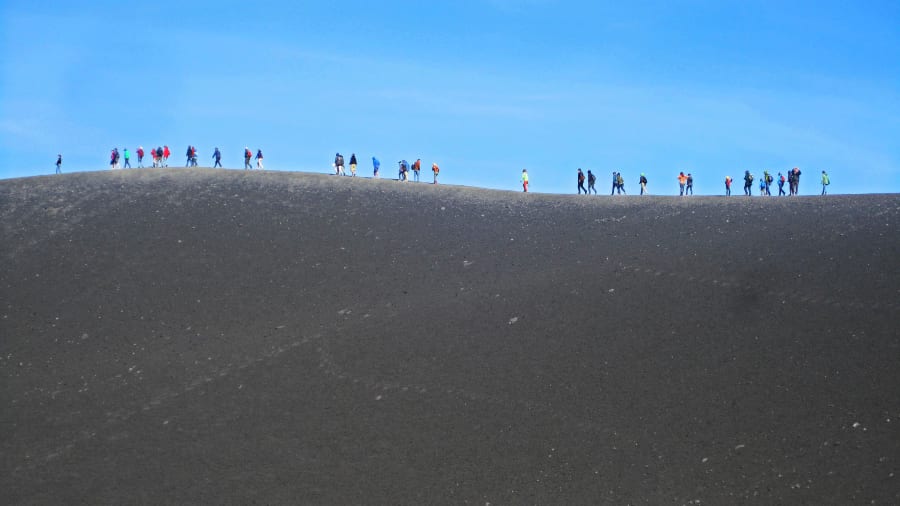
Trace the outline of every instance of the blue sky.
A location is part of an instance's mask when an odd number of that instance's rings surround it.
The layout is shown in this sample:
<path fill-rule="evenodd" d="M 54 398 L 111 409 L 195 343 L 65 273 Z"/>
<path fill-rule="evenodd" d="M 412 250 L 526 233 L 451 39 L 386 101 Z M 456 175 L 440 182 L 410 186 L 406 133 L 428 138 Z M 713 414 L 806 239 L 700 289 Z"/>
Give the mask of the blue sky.
<path fill-rule="evenodd" d="M 610 171 L 620 169 L 632 194 L 641 171 L 648 175 L 652 194 L 677 194 L 677 171 L 693 172 L 697 194 L 720 194 L 724 177 L 799 166 L 804 172 L 801 194 L 819 193 L 818 174 L 825 168 L 832 177 L 831 193 L 900 192 L 900 2 L 892 1 L 592 1 L 512 0 L 287 2 L 173 1 L 140 2 L 0 0 L 0 153 L 2 178 L 51 173 L 57 152 L 64 155 L 64 171 L 105 169 L 110 148 L 169 145 L 179 163 L 188 144 L 196 145 L 206 166 L 216 145 L 224 151 L 226 167 L 240 167 L 242 147 L 263 148 L 268 169 L 328 172 L 335 152 L 360 156 L 363 175 L 371 174 L 370 156 L 376 155 L 390 175 L 401 158 L 441 164 L 443 182 L 517 190 L 521 168 L 529 168 L 533 192 L 575 193 L 575 168 L 594 169 L 601 192 L 607 190 Z"/>

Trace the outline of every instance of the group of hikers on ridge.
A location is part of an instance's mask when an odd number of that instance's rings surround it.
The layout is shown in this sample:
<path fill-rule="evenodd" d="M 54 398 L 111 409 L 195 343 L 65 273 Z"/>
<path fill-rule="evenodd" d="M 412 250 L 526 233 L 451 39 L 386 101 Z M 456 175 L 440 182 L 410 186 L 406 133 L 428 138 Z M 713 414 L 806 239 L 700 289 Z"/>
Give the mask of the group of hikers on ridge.
<path fill-rule="evenodd" d="M 415 183 L 420 181 L 420 174 L 422 163 L 420 158 L 411 164 L 405 160 L 398 161 L 398 180 L 401 182 L 409 182 L 409 173 L 412 172 Z M 335 155 L 333 166 L 336 175 L 343 176 L 347 175 L 344 169 L 345 161 L 343 156 L 338 151 Z M 358 161 L 355 153 L 351 153 L 350 164 L 350 176 L 354 178 L 357 174 Z M 373 170 L 373 178 L 379 178 L 380 168 L 380 162 L 374 155 L 372 158 Z M 433 184 L 438 184 L 438 178 L 440 169 L 437 163 L 432 163 L 433 180 Z"/>
<path fill-rule="evenodd" d="M 790 195 L 798 195 L 801 170 L 796 167 L 788 171 L 787 178 L 780 171 L 776 179 L 767 169 L 763 174 L 759 184 L 759 196 L 771 196 L 771 185 L 777 181 L 780 195 L 786 195 L 783 187 L 786 182 L 788 183 Z M 598 194 L 595 187 L 596 177 L 589 169 L 586 174 L 578 167 L 577 172 L 577 194 Z M 693 195 L 693 177 L 691 173 L 686 174 L 682 170 L 677 177 L 679 188 L 679 196 Z M 624 187 L 624 179 L 620 172 L 612 171 L 612 188 L 611 195 L 622 194 L 627 194 Z M 751 197 L 754 175 L 747 169 L 744 176 L 744 194 Z M 827 195 L 827 188 L 830 184 L 830 178 L 824 169 L 821 176 L 822 195 Z M 647 189 L 648 180 L 645 174 L 641 173 L 639 178 L 640 190 L 640 195 L 648 194 Z M 733 179 L 729 176 L 725 176 L 725 195 L 730 196 Z M 523 188 L 527 193 L 527 171 L 523 169 Z M 586 181 L 588 186 L 584 187 Z"/>
<path fill-rule="evenodd" d="M 161 168 L 168 167 L 168 160 L 172 153 L 168 145 L 150 149 L 149 153 L 152 159 L 152 168 Z M 126 147 L 120 154 L 118 148 L 113 148 L 110 153 L 110 165 L 111 169 L 131 168 L 130 160 L 132 155 Z M 198 167 L 198 152 L 195 146 L 189 145 L 186 151 L 186 167 Z M 217 146 L 211 156 L 214 161 L 213 168 L 222 168 L 222 153 Z M 244 169 L 249 170 L 253 168 L 250 162 L 254 154 L 245 146 L 244 151 Z M 145 155 L 145 149 L 140 145 L 136 152 L 138 168 L 143 168 L 143 159 Z M 255 156 L 257 169 L 264 170 L 262 149 L 258 149 Z M 62 158 L 61 153 L 56 160 L 56 174 L 61 173 Z M 120 160 L 124 160 L 121 165 Z"/>

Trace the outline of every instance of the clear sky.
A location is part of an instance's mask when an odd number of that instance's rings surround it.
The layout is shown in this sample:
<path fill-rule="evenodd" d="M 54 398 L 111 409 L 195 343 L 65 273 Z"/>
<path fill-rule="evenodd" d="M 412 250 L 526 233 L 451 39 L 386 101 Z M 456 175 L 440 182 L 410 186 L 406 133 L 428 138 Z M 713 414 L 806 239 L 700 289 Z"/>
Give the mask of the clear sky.
<path fill-rule="evenodd" d="M 536 0 L 370 1 L 66 1 L 0 0 L 0 178 L 52 173 L 57 152 L 64 155 L 64 171 L 106 169 L 109 149 L 168 144 L 181 164 L 188 143 L 199 147 L 202 165 L 208 165 L 215 145 L 224 150 L 226 167 L 241 167 L 243 146 L 264 150 L 267 169 L 329 172 L 335 152 L 359 155 L 362 175 L 371 175 L 371 155 L 379 157 L 385 174 L 396 175 L 397 160 L 421 158 L 425 166 L 439 162 L 444 182 L 518 191 L 521 168 L 529 169 L 533 192 L 574 193 L 576 168 L 591 169 L 598 175 L 598 190 L 607 191 L 612 169 L 622 171 L 629 193 L 636 192 L 639 173 L 646 172 L 652 194 L 677 194 L 677 171 L 693 172 L 697 194 L 721 194 L 725 174 L 740 180 L 745 169 L 758 174 L 799 166 L 804 172 L 800 193 L 816 194 L 822 168 L 832 176 L 831 192 L 900 192 L 900 2 L 893 0 L 809 0 L 568 1 Z"/>

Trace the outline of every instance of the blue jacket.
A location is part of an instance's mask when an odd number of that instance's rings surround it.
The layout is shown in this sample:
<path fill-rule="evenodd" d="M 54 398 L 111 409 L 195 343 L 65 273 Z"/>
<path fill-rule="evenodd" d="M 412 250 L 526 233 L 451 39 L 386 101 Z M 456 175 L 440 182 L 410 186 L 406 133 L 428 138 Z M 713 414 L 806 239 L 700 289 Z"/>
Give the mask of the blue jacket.
<path fill-rule="evenodd" d="M 377 169 L 380 167 L 380 161 L 378 160 L 374 157 L 372 157 L 372 160 L 374 168 Z"/>

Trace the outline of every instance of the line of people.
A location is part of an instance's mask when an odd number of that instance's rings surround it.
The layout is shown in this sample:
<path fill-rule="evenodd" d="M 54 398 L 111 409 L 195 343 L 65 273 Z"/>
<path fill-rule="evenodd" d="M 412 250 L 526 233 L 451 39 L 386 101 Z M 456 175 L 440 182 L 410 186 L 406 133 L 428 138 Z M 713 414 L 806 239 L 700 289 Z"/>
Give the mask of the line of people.
<path fill-rule="evenodd" d="M 583 191 L 585 195 L 592 193 L 597 195 L 596 184 L 596 177 L 591 170 L 587 170 L 587 174 L 584 173 L 581 168 L 577 168 L 577 193 L 580 195 Z M 623 194 L 627 194 L 625 187 L 625 180 L 621 173 L 617 171 L 612 171 L 612 189 L 610 195 Z M 640 190 L 640 195 L 648 194 L 647 189 L 648 180 L 645 174 L 641 172 L 639 180 Z M 523 169 L 523 183 L 527 183 L 527 171 Z M 523 190 L 527 193 L 527 184 L 523 184 L 526 188 Z M 584 185 L 586 181 L 588 185 L 586 189 Z"/>
<path fill-rule="evenodd" d="M 795 167 L 789 170 L 787 176 L 779 172 L 777 178 L 772 175 L 768 170 L 764 171 L 759 183 L 759 196 L 771 196 L 771 185 L 776 182 L 778 187 L 778 196 L 790 195 L 791 196 L 798 195 L 799 191 L 800 177 L 802 173 L 799 168 Z M 744 176 L 744 194 L 751 197 L 753 189 L 753 184 L 755 177 L 749 170 L 746 170 Z M 822 169 L 821 176 L 822 191 L 821 195 L 827 195 L 827 188 L 830 184 L 830 178 L 826 171 Z M 726 196 L 730 196 L 732 180 L 731 176 L 726 176 L 725 184 L 726 186 Z M 785 193 L 784 186 L 787 182 L 789 193 Z"/>
<path fill-rule="evenodd" d="M 110 153 L 110 165 L 111 169 L 131 168 L 131 152 L 126 148 L 120 153 L 118 148 L 113 148 Z M 152 158 L 152 168 L 161 168 L 168 167 L 168 160 L 172 153 L 168 145 L 163 145 L 149 151 Z M 189 145 L 186 151 L 186 167 L 198 167 L 198 151 L 195 146 Z M 254 169 L 250 161 L 255 157 L 247 146 L 244 150 L 244 170 Z M 212 156 L 214 163 L 212 168 L 222 168 L 222 151 L 216 147 Z M 264 157 L 262 151 L 258 149 L 255 156 L 256 164 L 256 169 L 264 170 L 263 161 Z M 141 145 L 136 152 L 138 168 L 143 168 L 143 160 L 146 152 Z M 62 155 L 59 153 L 56 164 L 56 174 L 61 173 Z"/>
<path fill-rule="evenodd" d="M 405 160 L 398 161 L 399 168 L 398 173 L 398 181 L 403 182 L 408 182 L 410 177 L 408 173 L 412 172 L 415 183 L 420 181 L 420 173 L 422 165 L 421 159 L 418 159 L 411 164 Z M 347 175 L 344 168 L 345 164 L 344 157 L 339 152 L 335 154 L 333 165 L 336 175 L 343 176 Z M 353 152 L 350 159 L 350 172 L 349 176 L 354 177 L 357 175 L 358 160 Z M 374 155 L 372 158 L 373 170 L 373 178 L 379 178 L 380 166 L 380 162 Z M 440 173 L 440 169 L 437 163 L 433 163 L 432 167 L 433 179 L 433 184 L 438 184 L 438 177 Z"/>

